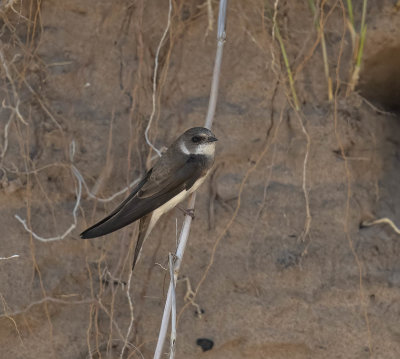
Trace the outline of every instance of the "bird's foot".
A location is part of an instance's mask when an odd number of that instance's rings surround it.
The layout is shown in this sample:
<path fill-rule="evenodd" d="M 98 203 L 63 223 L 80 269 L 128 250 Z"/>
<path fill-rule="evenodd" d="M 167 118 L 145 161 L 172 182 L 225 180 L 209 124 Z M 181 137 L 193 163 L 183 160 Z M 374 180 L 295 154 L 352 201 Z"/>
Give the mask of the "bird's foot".
<path fill-rule="evenodd" d="M 190 209 L 185 209 L 179 206 L 176 207 L 184 213 L 184 215 L 186 215 L 190 216 L 194 221 L 195 217 L 194 213 L 195 209 L 194 208 Z"/>
<path fill-rule="evenodd" d="M 187 209 L 183 210 L 184 214 L 190 216 L 192 219 L 193 221 L 195 218 L 195 209 L 193 208 L 189 209 Z"/>

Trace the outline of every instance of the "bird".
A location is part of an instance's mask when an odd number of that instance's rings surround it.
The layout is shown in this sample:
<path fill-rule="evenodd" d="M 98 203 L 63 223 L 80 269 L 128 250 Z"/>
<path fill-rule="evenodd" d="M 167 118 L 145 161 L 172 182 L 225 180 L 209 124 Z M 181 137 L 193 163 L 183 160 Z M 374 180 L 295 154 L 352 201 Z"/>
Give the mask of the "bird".
<path fill-rule="evenodd" d="M 216 137 L 210 130 L 204 127 L 194 127 L 187 130 L 175 140 L 161 156 L 154 165 L 145 175 L 132 191 L 128 197 L 109 215 L 81 233 L 80 237 L 84 239 L 94 238 L 106 235 L 139 220 L 139 229 L 132 266 L 133 270 L 139 257 L 144 242 L 162 215 L 173 208 L 198 189 L 200 185 L 204 182 L 214 163 Z"/>

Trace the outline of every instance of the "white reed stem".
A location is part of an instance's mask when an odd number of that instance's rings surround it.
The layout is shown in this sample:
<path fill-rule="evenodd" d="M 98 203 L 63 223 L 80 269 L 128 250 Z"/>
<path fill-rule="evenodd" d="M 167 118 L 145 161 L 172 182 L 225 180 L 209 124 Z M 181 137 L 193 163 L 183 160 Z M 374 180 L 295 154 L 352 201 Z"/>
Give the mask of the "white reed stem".
<path fill-rule="evenodd" d="M 168 328 L 173 298 L 172 298 L 175 291 L 176 280 L 179 272 L 189 235 L 192 217 L 186 214 L 179 239 L 179 243 L 176 255 L 176 261 L 174 267 L 174 281 L 170 283 L 166 301 L 158 340 L 154 356 L 154 359 L 160 359 Z M 225 29 L 226 25 L 226 16 L 227 0 L 220 0 L 219 8 L 218 27 L 217 38 L 218 42 L 212 82 L 211 86 L 210 97 L 207 115 L 205 122 L 205 127 L 211 129 L 215 113 L 218 91 L 219 81 L 222 59 L 224 45 L 226 37 Z M 189 197 L 188 208 L 194 209 L 196 194 L 195 192 Z M 174 337 L 174 347 L 176 340 L 176 333 L 172 333 L 170 337 Z M 176 307 L 172 310 L 176 313 Z"/>
<path fill-rule="evenodd" d="M 170 359 L 174 359 L 175 355 L 176 332 L 176 303 L 175 286 L 176 280 L 174 270 L 174 256 L 170 252 L 169 257 L 170 278 L 171 298 L 171 326 L 170 349 Z"/>
<path fill-rule="evenodd" d="M 167 298 L 165 305 L 161 326 L 156 349 L 154 356 L 154 359 L 158 359 L 161 358 L 162 350 L 165 340 L 168 327 L 172 304 L 172 293 L 174 290 L 173 286 L 170 284 L 168 291 Z M 174 278 L 175 286 L 183 256 L 187 242 L 191 224 L 192 220 L 192 216 L 186 215 L 184 221 L 180 235 L 178 247 L 176 254 L 176 261 L 174 267 Z M 190 197 L 188 205 L 188 208 L 194 208 L 196 193 L 193 193 Z"/>

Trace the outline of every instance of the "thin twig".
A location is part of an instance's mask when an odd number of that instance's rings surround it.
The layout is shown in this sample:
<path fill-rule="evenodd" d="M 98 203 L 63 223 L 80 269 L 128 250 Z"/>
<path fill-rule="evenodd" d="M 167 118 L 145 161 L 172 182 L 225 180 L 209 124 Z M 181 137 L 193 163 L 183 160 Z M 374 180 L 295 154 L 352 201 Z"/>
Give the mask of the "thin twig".
<path fill-rule="evenodd" d="M 20 330 L 19 331 L 18 326 L 14 318 L 8 314 L 7 313 L 9 308 L 3 295 L 0 292 L 0 296 L 1 302 L 2 300 L 4 315 L 3 313 L 4 318 L 6 318 L 11 321 L 17 334 L 22 346 L 26 349 L 24 342 L 22 338 Z"/>
<path fill-rule="evenodd" d="M 3 161 L 8 148 L 8 144 L 9 142 L 8 140 L 9 128 L 14 118 L 14 114 L 12 113 L 4 128 L 4 142 L 2 148 L 2 150 L 0 156 L 1 161 Z M 2 105 L 5 109 L 6 107 L 3 100 L 3 103 Z"/>
<path fill-rule="evenodd" d="M 33 307 L 45 303 L 49 302 L 61 304 L 71 304 L 75 305 L 84 304 L 89 304 L 94 303 L 96 302 L 92 299 L 87 299 L 75 301 L 69 301 L 51 297 L 47 296 L 46 296 L 37 301 L 31 302 L 26 308 L 18 310 L 8 313 L 4 313 L 0 314 L 0 318 L 9 317 L 13 317 L 22 314 L 26 313 Z"/>
<path fill-rule="evenodd" d="M 190 304 L 194 307 L 196 308 L 196 313 L 199 319 L 203 318 L 202 317 L 202 312 L 201 308 L 198 303 L 195 302 L 196 294 L 193 290 L 192 287 L 190 280 L 187 276 L 185 276 L 179 280 L 179 282 L 181 281 L 185 282 L 186 286 L 186 292 L 184 296 L 184 299 L 185 303 L 189 303 Z"/>
<path fill-rule="evenodd" d="M 70 146 L 70 159 L 71 161 L 70 168 L 73 174 L 77 178 L 78 186 L 75 191 L 76 193 L 76 202 L 72 212 L 73 222 L 67 230 L 63 234 L 48 238 L 45 238 L 35 233 L 32 229 L 28 227 L 26 220 L 22 219 L 19 215 L 15 214 L 15 218 L 23 225 L 25 230 L 29 233 L 36 239 L 44 242 L 48 242 L 52 241 L 61 240 L 65 238 L 76 228 L 77 224 L 77 211 L 79 207 L 82 195 L 82 186 L 86 191 L 88 196 L 91 198 L 103 203 L 110 202 L 115 198 L 125 193 L 131 189 L 135 185 L 140 181 L 140 177 L 131 182 L 129 186 L 121 190 L 106 198 L 101 198 L 95 195 L 89 188 L 81 173 L 80 172 L 73 163 L 72 164 L 75 151 L 75 141 L 73 140 Z"/>
<path fill-rule="evenodd" d="M 171 22 L 172 4 L 172 0 L 169 0 L 169 8 L 167 24 L 156 51 L 155 60 L 155 64 L 153 76 L 153 83 L 152 106 L 152 112 L 149 119 L 145 132 L 145 138 L 148 145 L 157 153 L 159 157 L 161 157 L 161 153 L 151 142 L 148 136 L 149 131 L 156 111 L 156 99 L 157 83 L 157 79 L 159 55 L 161 48 L 168 33 L 170 26 Z"/>
<path fill-rule="evenodd" d="M 362 101 L 366 103 L 369 107 L 378 113 L 384 115 L 394 117 L 396 117 L 396 114 L 392 112 L 386 111 L 383 110 L 377 107 L 369 101 L 359 93 L 358 92 L 354 92 L 356 95 L 360 97 Z"/>
<path fill-rule="evenodd" d="M 310 210 L 309 199 L 309 192 L 307 186 L 307 167 L 310 150 L 311 143 L 311 139 L 306 129 L 302 118 L 300 114 L 296 110 L 295 113 L 298 120 L 303 133 L 307 141 L 305 154 L 303 162 L 302 185 L 303 192 L 305 200 L 306 214 L 306 218 L 303 232 L 301 236 L 301 240 L 305 240 L 308 235 L 311 225 L 312 218 Z"/>
<path fill-rule="evenodd" d="M 9 83 L 11 84 L 14 105 L 7 105 L 5 99 L 2 102 L 2 107 L 11 111 L 11 114 L 4 128 L 4 143 L 1 151 L 0 158 L 1 162 L 3 161 L 8 148 L 8 139 L 9 129 L 12 122 L 16 116 L 23 124 L 27 126 L 28 124 L 23 117 L 21 113 L 19 108 L 20 104 L 20 99 L 12 76 L 8 65 L 3 52 L 3 43 L 0 40 L 0 45 L 2 48 L 0 48 L 0 62 L 3 68 Z M 16 56 L 10 63 L 11 65 L 13 61 L 15 61 Z"/>
<path fill-rule="evenodd" d="M 17 117 L 23 124 L 27 126 L 28 124 L 24 119 L 19 110 L 20 101 L 15 85 L 14 81 L 12 77 L 3 52 L 3 49 L 0 49 L 0 61 L 3 67 L 6 74 L 6 76 L 10 83 L 12 88 L 14 100 L 15 104 L 14 107 L 7 107 L 7 108 L 11 109 L 16 113 Z M 6 107 L 4 101 L 3 102 L 3 107 Z M 2 46 L 2 42 L 0 40 L 0 46 Z"/>
<path fill-rule="evenodd" d="M 127 282 L 126 295 L 128 300 L 130 311 L 130 321 L 126 335 L 124 340 L 124 344 L 122 350 L 121 349 L 120 359 L 123 359 L 123 356 L 127 346 L 129 342 L 128 339 L 130 335 L 133 325 L 134 320 L 133 305 L 132 299 L 130 295 L 130 292 L 131 282 L 133 270 L 131 268 L 129 275 L 128 281 Z"/>
<path fill-rule="evenodd" d="M 207 37 L 208 33 L 213 31 L 214 19 L 212 6 L 212 2 L 211 0 L 207 0 L 207 12 L 208 22 L 208 26 L 206 34 Z"/>
<path fill-rule="evenodd" d="M 25 230 L 33 236 L 34 238 L 43 242 L 47 242 L 52 241 L 61 240 L 68 236 L 76 227 L 77 223 L 77 213 L 80 203 L 82 191 L 82 183 L 80 174 L 76 167 L 72 164 L 75 152 L 75 141 L 72 141 L 70 145 L 70 152 L 71 170 L 74 176 L 77 178 L 78 184 L 77 188 L 75 189 L 76 195 L 76 202 L 72 212 L 73 222 L 67 230 L 61 235 L 55 236 L 56 237 L 45 238 L 38 235 L 31 229 L 29 228 L 26 220 L 22 219 L 19 215 L 15 214 L 14 217 L 23 225 Z"/>
<path fill-rule="evenodd" d="M 0 5 L 0 9 L 4 11 L 5 10 L 6 10 L 11 7 L 12 8 L 15 2 L 16 4 L 17 0 L 6 0 L 3 5 Z M 4 9 L 1 9 L 2 8 Z"/>
<path fill-rule="evenodd" d="M 82 183 L 86 191 L 88 196 L 93 199 L 94 199 L 99 202 L 105 203 L 109 202 L 113 200 L 117 197 L 123 194 L 132 189 L 132 187 L 136 185 L 141 179 L 140 177 L 131 182 L 130 185 L 115 193 L 110 196 L 105 198 L 101 198 L 97 196 L 92 192 L 90 190 L 83 177 L 79 171 L 78 171 L 75 166 L 76 172 L 75 174 Z"/>

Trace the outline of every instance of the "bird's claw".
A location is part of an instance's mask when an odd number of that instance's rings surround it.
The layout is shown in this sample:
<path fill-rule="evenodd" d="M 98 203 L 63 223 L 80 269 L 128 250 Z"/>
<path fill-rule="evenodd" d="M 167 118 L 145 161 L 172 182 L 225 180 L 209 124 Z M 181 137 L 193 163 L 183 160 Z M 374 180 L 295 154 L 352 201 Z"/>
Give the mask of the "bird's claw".
<path fill-rule="evenodd" d="M 187 215 L 191 217 L 193 221 L 195 218 L 195 213 L 194 215 L 195 209 L 193 208 L 189 209 L 185 209 L 184 211 L 185 215 Z"/>

